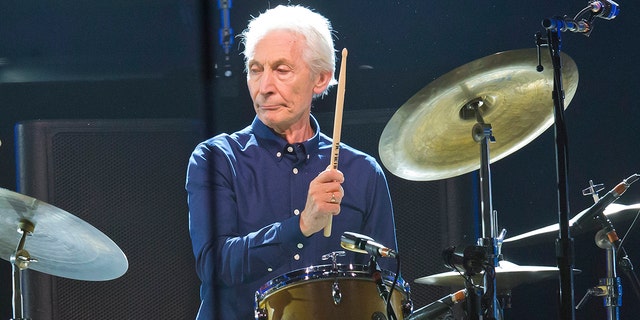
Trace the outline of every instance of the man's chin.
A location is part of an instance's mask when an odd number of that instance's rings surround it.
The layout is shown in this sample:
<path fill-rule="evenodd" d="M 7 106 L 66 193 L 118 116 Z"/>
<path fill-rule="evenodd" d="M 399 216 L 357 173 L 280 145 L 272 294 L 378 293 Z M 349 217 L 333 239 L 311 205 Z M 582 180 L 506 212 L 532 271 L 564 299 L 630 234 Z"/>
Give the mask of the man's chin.
<path fill-rule="evenodd" d="M 277 111 L 260 111 L 262 112 L 258 113 L 258 118 L 266 125 L 270 127 L 273 125 L 282 121 L 282 117 L 279 115 Z"/>

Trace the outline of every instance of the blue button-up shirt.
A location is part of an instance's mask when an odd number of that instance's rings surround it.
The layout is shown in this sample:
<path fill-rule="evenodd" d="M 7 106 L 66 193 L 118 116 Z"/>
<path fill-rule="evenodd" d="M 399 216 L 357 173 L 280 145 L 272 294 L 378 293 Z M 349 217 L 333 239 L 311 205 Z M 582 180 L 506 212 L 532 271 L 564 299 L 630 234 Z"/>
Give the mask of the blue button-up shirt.
<path fill-rule="evenodd" d="M 186 187 L 188 194 L 190 232 L 196 261 L 196 271 L 201 281 L 201 305 L 197 319 L 253 319 L 255 308 L 255 293 L 263 285 L 272 279 L 298 269 L 331 263 L 321 259 L 322 255 L 341 250 L 340 239 L 343 232 L 350 231 L 366 235 L 391 248 L 397 249 L 394 220 L 390 196 L 386 179 L 380 166 L 373 157 L 341 143 L 339 154 L 339 170 L 343 172 L 345 180 L 342 186 L 344 190 L 340 214 L 334 217 L 331 237 L 324 237 L 321 231 L 307 238 L 300 232 L 299 215 L 305 207 L 309 183 L 329 165 L 332 145 L 331 139 L 322 133 L 315 118 L 311 115 L 311 122 L 316 134 L 310 139 L 300 144 L 288 144 L 286 140 L 274 133 L 256 117 L 251 125 L 233 134 L 220 134 L 199 144 L 193 152 L 188 165 Z M 370 256 L 360 253 L 347 252 L 347 257 L 338 257 L 338 263 L 366 264 Z M 395 272 L 395 262 L 380 258 L 380 267 Z"/>

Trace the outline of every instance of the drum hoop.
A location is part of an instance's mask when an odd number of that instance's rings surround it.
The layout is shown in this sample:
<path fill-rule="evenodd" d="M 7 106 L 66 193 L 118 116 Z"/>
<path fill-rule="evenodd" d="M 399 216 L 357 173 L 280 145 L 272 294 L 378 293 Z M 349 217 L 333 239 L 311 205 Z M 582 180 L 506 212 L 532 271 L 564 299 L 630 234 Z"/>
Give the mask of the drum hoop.
<path fill-rule="evenodd" d="M 350 279 L 358 277 L 369 279 L 370 272 L 368 265 L 352 264 L 337 264 L 335 269 L 332 265 L 324 265 L 312 266 L 305 268 L 295 270 L 275 278 L 263 285 L 256 293 L 256 300 L 261 301 L 272 293 L 297 282 L 302 281 L 309 281 L 336 278 Z M 385 270 L 381 270 L 383 282 L 390 287 L 395 277 L 395 273 Z M 399 290 L 404 290 L 405 293 L 410 292 L 409 285 L 399 276 L 396 286 Z"/>

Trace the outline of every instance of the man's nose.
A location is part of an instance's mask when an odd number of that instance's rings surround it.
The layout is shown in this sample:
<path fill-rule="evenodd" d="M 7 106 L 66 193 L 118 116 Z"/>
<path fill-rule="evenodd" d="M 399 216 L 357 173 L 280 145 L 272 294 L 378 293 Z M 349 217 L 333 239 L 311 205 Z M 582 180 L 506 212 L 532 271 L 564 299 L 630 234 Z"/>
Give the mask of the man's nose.
<path fill-rule="evenodd" d="M 267 94 L 273 92 L 275 87 L 274 84 L 274 75 L 273 71 L 269 70 L 265 70 L 262 74 L 260 78 L 259 88 L 261 94 Z"/>

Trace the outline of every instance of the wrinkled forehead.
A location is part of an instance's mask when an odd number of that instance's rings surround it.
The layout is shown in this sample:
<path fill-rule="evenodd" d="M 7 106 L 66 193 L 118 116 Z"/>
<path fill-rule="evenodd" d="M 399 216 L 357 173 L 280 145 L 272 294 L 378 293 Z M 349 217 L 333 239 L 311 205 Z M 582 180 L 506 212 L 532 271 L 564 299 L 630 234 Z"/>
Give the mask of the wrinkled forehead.
<path fill-rule="evenodd" d="M 277 46 L 288 47 L 292 49 L 303 49 L 306 45 L 306 39 L 304 35 L 298 31 L 284 28 L 278 28 L 269 30 L 262 33 L 253 39 L 253 43 L 247 45 L 245 52 L 245 58 L 249 60 L 253 59 L 256 51 L 268 47 Z"/>

